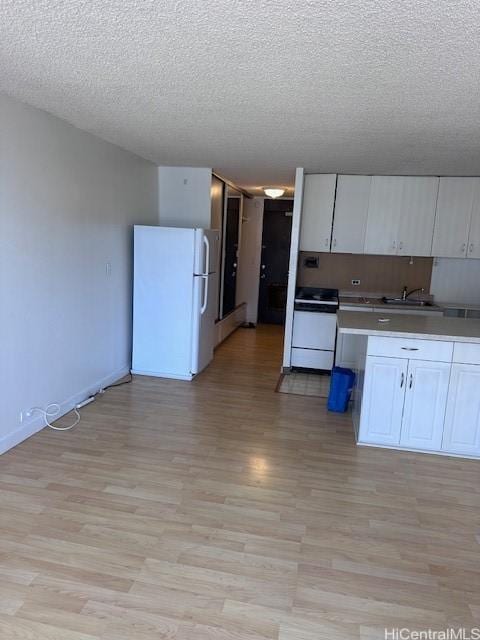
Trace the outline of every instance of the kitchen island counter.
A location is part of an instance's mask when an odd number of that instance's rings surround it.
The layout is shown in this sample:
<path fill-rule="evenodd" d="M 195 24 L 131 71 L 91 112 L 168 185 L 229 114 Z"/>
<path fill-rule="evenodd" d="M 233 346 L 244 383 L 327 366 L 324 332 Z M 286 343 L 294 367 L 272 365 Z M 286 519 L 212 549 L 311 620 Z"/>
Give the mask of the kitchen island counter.
<path fill-rule="evenodd" d="M 400 315 L 384 313 L 368 313 L 352 311 L 338 311 L 337 316 L 338 333 L 343 334 L 405 338 L 415 338 L 419 339 L 474 343 L 480 344 L 480 319 L 467 319 L 438 316 L 424 316 L 412 314 L 406 314 Z"/>
<path fill-rule="evenodd" d="M 348 339 L 354 356 L 352 366 L 356 373 L 352 415 L 358 444 L 402 449 L 476 458 L 480 458 L 480 320 L 445 317 L 367 313 L 359 311 L 339 311 L 337 315 L 338 331 Z"/>

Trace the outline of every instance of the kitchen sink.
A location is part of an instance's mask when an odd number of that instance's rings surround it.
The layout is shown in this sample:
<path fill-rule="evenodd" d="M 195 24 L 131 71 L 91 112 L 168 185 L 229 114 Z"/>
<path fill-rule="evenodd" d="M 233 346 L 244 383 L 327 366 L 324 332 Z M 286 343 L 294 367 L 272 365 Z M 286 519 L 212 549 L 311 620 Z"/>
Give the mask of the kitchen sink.
<path fill-rule="evenodd" d="M 388 304 L 402 306 L 411 306 L 430 307 L 435 306 L 431 302 L 422 300 L 418 300 L 397 298 L 393 298 L 383 297 L 381 301 L 385 304 Z"/>

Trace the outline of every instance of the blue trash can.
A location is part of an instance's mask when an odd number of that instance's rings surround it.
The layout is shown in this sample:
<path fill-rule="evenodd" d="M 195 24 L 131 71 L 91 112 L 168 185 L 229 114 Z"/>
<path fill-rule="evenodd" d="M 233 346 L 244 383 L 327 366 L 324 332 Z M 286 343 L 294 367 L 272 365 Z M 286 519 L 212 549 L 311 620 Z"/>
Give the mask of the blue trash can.
<path fill-rule="evenodd" d="M 351 369 L 334 366 L 332 370 L 330 387 L 327 405 L 328 411 L 339 412 L 346 412 L 355 380 L 355 374 Z"/>

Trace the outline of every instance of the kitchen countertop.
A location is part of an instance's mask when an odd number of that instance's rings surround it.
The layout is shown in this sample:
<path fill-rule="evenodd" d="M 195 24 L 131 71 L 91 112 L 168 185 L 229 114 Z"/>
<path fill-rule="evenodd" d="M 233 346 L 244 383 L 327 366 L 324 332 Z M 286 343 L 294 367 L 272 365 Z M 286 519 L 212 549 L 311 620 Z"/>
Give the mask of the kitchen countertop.
<path fill-rule="evenodd" d="M 462 309 L 471 310 L 480 310 L 480 303 L 463 303 L 447 302 L 438 303 L 444 308 Z"/>
<path fill-rule="evenodd" d="M 430 316 L 422 316 L 414 314 L 408 314 L 368 313 L 352 311 L 337 311 L 337 325 L 340 334 L 371 335 L 390 337 L 411 338 L 473 343 L 480 343 L 480 319 L 470 319 Z M 389 322 L 379 323 L 380 318 L 388 318 Z"/>

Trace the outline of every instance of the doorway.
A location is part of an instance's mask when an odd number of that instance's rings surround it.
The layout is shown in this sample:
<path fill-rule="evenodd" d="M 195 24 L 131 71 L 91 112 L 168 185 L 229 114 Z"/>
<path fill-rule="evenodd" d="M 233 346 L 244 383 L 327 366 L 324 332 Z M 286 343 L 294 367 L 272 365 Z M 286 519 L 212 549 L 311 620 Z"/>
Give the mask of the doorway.
<path fill-rule="evenodd" d="M 283 325 L 285 321 L 288 277 L 292 222 L 293 200 L 289 199 L 276 200 L 264 199 L 264 206 L 261 260 L 258 308 L 258 323 Z"/>

